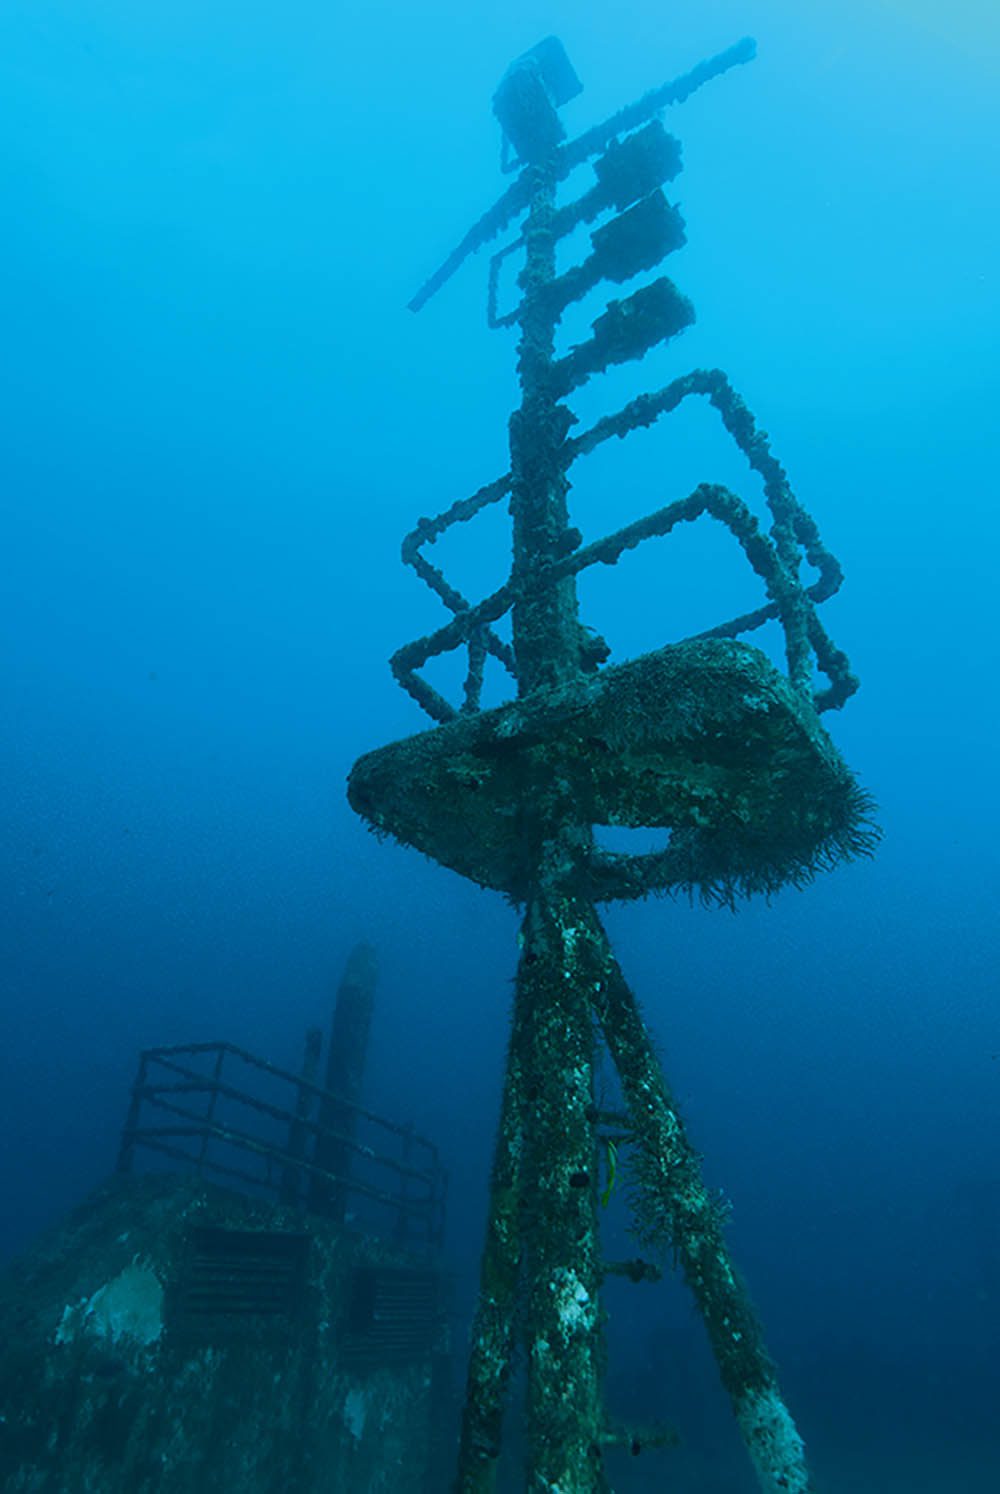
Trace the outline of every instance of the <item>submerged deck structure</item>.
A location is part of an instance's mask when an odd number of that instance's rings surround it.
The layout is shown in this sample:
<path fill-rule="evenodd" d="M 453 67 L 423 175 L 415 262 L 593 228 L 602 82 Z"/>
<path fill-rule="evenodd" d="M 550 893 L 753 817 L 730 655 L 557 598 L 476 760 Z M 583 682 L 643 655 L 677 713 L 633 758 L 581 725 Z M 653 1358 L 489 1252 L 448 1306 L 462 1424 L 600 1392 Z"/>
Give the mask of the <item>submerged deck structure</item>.
<path fill-rule="evenodd" d="M 327 1043 L 325 1084 L 317 1083 L 324 1034 L 309 1028 L 301 1073 L 293 1073 L 228 1042 L 170 1045 L 141 1053 L 115 1174 L 0 1276 L 0 1488 L 10 1494 L 332 1494 L 441 1494 L 452 1458 L 449 1279 L 441 1252 L 447 1179 L 433 1142 L 360 1104 L 376 974 L 371 946 L 353 949 L 340 982 Z"/>
<path fill-rule="evenodd" d="M 691 302 L 662 274 L 604 305 L 585 341 L 562 351 L 556 344 L 563 314 L 588 293 L 649 276 L 684 240 L 684 222 L 662 189 L 680 170 L 680 146 L 660 122 L 663 110 L 755 53 L 747 40 L 568 141 L 558 112 L 581 88 L 560 42 L 550 37 L 509 67 L 493 100 L 512 183 L 411 303 L 419 310 L 468 256 L 507 230 L 511 238 L 490 263 L 489 324 L 517 329 L 521 403 L 510 419 L 510 471 L 413 529 L 402 556 L 435 591 L 452 616 L 437 631 L 398 650 L 391 664 L 397 679 L 436 723 L 429 731 L 366 754 L 350 774 L 349 801 L 368 823 L 522 907 L 519 963 L 455 1487 L 466 1494 L 495 1487 L 506 1397 L 518 1350 L 527 1369 L 527 1487 L 576 1494 L 607 1489 L 604 1449 L 617 1442 L 638 1450 L 658 1434 L 609 1425 L 602 1402 L 601 1284 L 608 1272 L 646 1276 L 644 1264 L 605 1262 L 599 1239 L 601 1160 L 610 1144 L 628 1148 L 640 1239 L 670 1248 L 699 1307 L 758 1480 L 767 1494 L 811 1489 L 805 1454 L 700 1167 L 634 997 L 622 974 L 598 915 L 598 904 L 679 889 L 719 903 L 797 883 L 873 846 L 868 802 L 820 723 L 820 712 L 845 702 L 857 684 L 816 610 L 840 585 L 841 573 L 747 407 L 720 370 L 694 370 L 580 431 L 567 400 L 591 378 L 667 343 L 694 320 Z M 759 609 L 611 668 L 606 643 L 580 622 L 576 580 L 588 566 L 614 564 L 633 547 L 705 516 L 728 529 L 763 586 Z M 760 519 L 740 495 L 707 483 L 619 530 L 589 543 L 572 524 L 567 499 L 571 467 L 604 442 L 652 424 L 690 399 L 706 399 L 762 484 L 769 512 Z M 424 553 L 448 528 L 506 500 L 513 523 L 513 558 L 508 580 L 485 600 L 469 602 Z M 420 673 L 430 659 L 464 649 L 469 660 L 461 702 L 451 703 Z M 597 826 L 656 828 L 666 835 L 661 849 L 641 855 L 614 853 L 598 845 Z M 619 1077 L 625 1113 L 602 1113 L 595 1099 L 595 1066 L 603 1043 Z M 492 657 L 511 675 L 517 695 L 497 708 L 481 709 L 485 662 Z M 598 220 L 586 258 L 559 273 L 556 251 L 569 234 Z M 784 669 L 743 637 L 772 621 L 784 634 Z M 519 303 L 504 315 L 498 310 L 500 267 L 520 255 Z M 573 196 L 573 173 L 590 162 L 594 177 Z M 497 628 L 510 614 L 510 642 Z"/>

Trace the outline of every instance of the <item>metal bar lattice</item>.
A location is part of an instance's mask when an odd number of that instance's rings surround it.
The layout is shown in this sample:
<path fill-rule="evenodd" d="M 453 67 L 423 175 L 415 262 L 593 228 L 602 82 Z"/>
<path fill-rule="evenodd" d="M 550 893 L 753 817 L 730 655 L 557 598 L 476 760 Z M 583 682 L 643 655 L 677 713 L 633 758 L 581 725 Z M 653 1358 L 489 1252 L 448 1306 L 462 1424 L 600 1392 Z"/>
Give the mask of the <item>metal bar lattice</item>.
<path fill-rule="evenodd" d="M 137 1146 L 157 1151 L 207 1174 L 216 1174 L 273 1194 L 286 1203 L 307 1203 L 305 1183 L 326 1195 L 363 1197 L 389 1211 L 393 1221 L 406 1216 L 429 1244 L 439 1245 L 443 1232 L 446 1180 L 435 1145 L 410 1127 L 389 1121 L 352 1101 L 334 1095 L 314 1081 L 315 1065 L 307 1063 L 301 1075 L 290 1073 L 228 1042 L 182 1045 L 146 1050 L 141 1055 L 119 1153 L 119 1171 L 130 1171 Z M 276 1103 L 222 1077 L 226 1058 L 293 1087 L 289 1104 Z M 398 1156 L 362 1141 L 350 1131 L 323 1124 L 316 1113 L 325 1101 L 329 1113 L 354 1115 L 397 1140 L 406 1155 Z M 274 1140 L 228 1118 L 233 1106 L 263 1119 L 282 1140 Z M 345 1165 L 354 1158 L 376 1175 L 387 1172 L 396 1182 L 395 1188 L 382 1186 Z M 257 1157 L 263 1169 L 256 1174 L 225 1159 L 226 1151 Z M 172 1115 L 185 1124 L 155 1125 L 142 1117 L 146 1108 Z M 184 1059 L 213 1059 L 211 1072 L 200 1072 Z M 183 1097 L 205 1096 L 206 1109 L 187 1108 Z M 331 1167 L 321 1160 L 328 1153 L 345 1164 Z M 176 1077 L 167 1082 L 155 1078 L 157 1069 Z M 175 1144 L 182 1139 L 194 1143 L 191 1151 Z M 228 1106 L 226 1120 L 219 1119 L 218 1106 Z"/>
<path fill-rule="evenodd" d="M 393 654 L 392 673 L 437 727 L 365 755 L 351 772 L 350 801 L 374 828 L 505 894 L 523 909 L 515 995 L 464 1408 L 457 1490 L 482 1494 L 495 1488 L 506 1394 L 519 1348 L 526 1368 L 528 1488 L 576 1494 L 606 1490 L 605 1448 L 670 1445 L 669 1430 L 622 1428 L 603 1410 L 600 1287 L 605 1274 L 652 1283 L 663 1273 L 654 1262 L 600 1259 L 601 1158 L 627 1152 L 637 1232 L 645 1245 L 671 1253 L 695 1299 L 763 1492 L 811 1490 L 802 1442 L 784 1403 L 757 1317 L 724 1239 L 724 1212 L 707 1187 L 639 1011 L 597 916 L 596 903 L 682 888 L 719 902 L 793 883 L 874 846 L 867 799 L 823 730 L 817 713 L 844 704 L 858 684 L 816 610 L 840 587 L 841 571 L 744 401 L 720 370 L 692 370 L 577 433 L 566 397 L 609 366 L 635 362 L 680 335 L 695 310 L 665 275 L 607 303 L 584 342 L 560 351 L 557 335 L 565 309 L 604 282 L 623 284 L 648 273 L 684 242 L 684 223 L 661 189 L 680 170 L 680 147 L 659 122 L 660 112 L 755 53 L 747 40 L 655 90 L 567 144 L 558 109 L 581 89 L 562 47 L 551 37 L 512 64 L 493 99 L 514 181 L 410 303 L 419 310 L 471 253 L 511 230 L 490 266 L 486 316 L 491 328 L 517 327 L 520 405 L 510 418 L 510 471 L 413 528 L 402 555 L 452 615 L 444 625 Z M 731 532 L 766 593 L 761 606 L 690 638 L 604 670 L 608 646 L 580 622 L 577 576 L 704 516 Z M 569 470 L 602 443 L 651 425 L 695 396 L 707 399 L 763 487 L 766 513 L 756 514 L 736 492 L 709 483 L 588 544 L 569 518 Z M 423 553 L 449 529 L 504 499 L 510 503 L 513 558 L 506 582 L 473 603 Z M 597 825 L 664 828 L 666 847 L 642 856 L 609 853 L 596 844 Z M 469 651 L 462 703 L 448 702 L 419 672 L 428 661 L 459 647 Z M 609 1116 L 595 1105 L 594 1075 L 601 1042 L 618 1074 L 626 1111 Z M 480 709 L 486 658 L 498 659 L 517 686 L 512 703 Z M 557 242 L 606 213 L 584 260 L 557 274 Z M 741 637 L 774 620 L 785 637 L 785 674 Z M 570 202 L 557 202 L 557 186 L 590 160 L 597 180 Z M 499 268 L 520 254 L 516 305 L 499 310 Z M 509 614 L 511 645 L 495 628 Z"/>

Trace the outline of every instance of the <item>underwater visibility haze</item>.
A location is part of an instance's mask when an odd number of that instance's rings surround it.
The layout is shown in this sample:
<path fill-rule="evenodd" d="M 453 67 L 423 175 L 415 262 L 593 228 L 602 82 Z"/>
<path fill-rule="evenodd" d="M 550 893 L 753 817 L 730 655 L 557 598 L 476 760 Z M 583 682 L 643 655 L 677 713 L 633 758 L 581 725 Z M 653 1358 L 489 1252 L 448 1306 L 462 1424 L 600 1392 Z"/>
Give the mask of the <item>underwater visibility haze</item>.
<path fill-rule="evenodd" d="M 5 1101 L 2 1258 L 29 1249 L 113 1169 L 138 1051 L 157 1044 L 230 1041 L 289 1071 L 300 1065 L 303 1030 L 326 1025 L 338 974 L 359 941 L 371 943 L 380 968 L 363 1102 L 435 1140 L 447 1172 L 455 1435 L 470 1345 L 515 984 L 542 1003 L 545 980 L 526 968 L 555 930 L 570 951 L 588 928 L 586 901 L 520 929 L 518 904 L 556 896 L 524 845 L 552 845 L 532 820 L 513 864 L 492 801 L 427 758 L 377 757 L 432 724 L 417 702 L 462 701 L 464 660 L 434 657 L 423 672 L 436 695 L 401 690 L 386 661 L 452 614 L 398 559 L 422 516 L 439 514 L 510 466 L 507 420 L 520 403 L 517 330 L 486 323 L 488 260 L 513 229 L 461 264 L 416 316 L 416 291 L 509 184 L 491 104 L 506 67 L 547 36 L 558 36 L 583 88 L 556 100 L 571 141 L 640 95 L 753 35 L 757 50 L 664 110 L 681 168 L 664 185 L 675 219 L 656 218 L 677 299 L 656 303 L 672 332 L 637 349 L 614 322 L 608 357 L 576 352 L 552 371 L 550 351 L 521 356 L 521 381 L 540 376 L 577 417 L 570 436 L 695 370 L 724 370 L 845 575 L 818 611 L 838 692 L 822 723 L 855 779 L 823 760 L 810 782 L 816 819 L 836 779 L 845 819 L 807 854 L 673 877 L 675 895 L 607 903 L 602 918 L 765 1335 L 820 1492 L 962 1494 L 994 1487 L 1000 1474 L 1000 1001 L 996 909 L 1000 809 L 995 758 L 1000 22 L 985 3 L 131 5 L 116 0 L 13 2 L 1 14 L 4 628 L 1 1055 Z M 738 1396 L 694 1309 L 683 1250 L 666 1251 L 663 1282 L 608 1280 L 606 1403 L 629 1426 L 668 1422 L 678 1445 L 608 1450 L 610 1487 L 743 1494 L 756 1486 Z M 764 514 L 780 481 L 741 430 L 743 405 L 680 400 L 663 420 L 597 444 L 569 481 L 568 523 L 549 558 L 586 546 L 709 483 Z M 591 677 L 751 611 L 767 599 L 737 543 L 707 516 L 578 574 Z M 479 600 L 508 581 L 513 529 L 506 501 L 494 503 L 423 551 L 466 599 Z M 592 1197 L 606 1260 L 635 1258 L 630 1206 L 642 1175 L 613 1126 L 603 1142 Z M 640 729 L 655 732 L 648 698 L 590 692 L 585 751 L 617 782 Z M 499 661 L 513 643 L 544 687 L 565 685 L 521 593 L 485 659 L 482 705 L 513 694 Z M 575 284 L 554 356 L 582 347 L 622 284 Z M 775 664 L 755 698 L 785 685 L 798 594 L 750 638 Z M 448 855 L 400 802 L 417 786 L 453 815 L 467 841 Z M 521 1200 L 530 1257 L 561 1249 L 545 1189 Z M 539 512 L 518 498 L 517 442 L 537 472 L 541 420 L 515 427 L 515 539 L 531 544 Z M 598 832 L 605 877 L 663 842 L 623 829 Z M 523 1487 L 517 1406 L 507 1418 L 500 1487 Z M 580 264 L 596 221 L 572 228 L 551 273 Z M 619 1116 L 622 1087 L 607 1062 L 595 1084 L 601 1116 Z M 516 260 L 498 262 L 495 318 L 519 293 Z M 760 563 L 774 601 L 789 555 Z M 801 695 L 828 683 L 800 658 Z M 561 207 L 595 181 L 559 185 Z"/>

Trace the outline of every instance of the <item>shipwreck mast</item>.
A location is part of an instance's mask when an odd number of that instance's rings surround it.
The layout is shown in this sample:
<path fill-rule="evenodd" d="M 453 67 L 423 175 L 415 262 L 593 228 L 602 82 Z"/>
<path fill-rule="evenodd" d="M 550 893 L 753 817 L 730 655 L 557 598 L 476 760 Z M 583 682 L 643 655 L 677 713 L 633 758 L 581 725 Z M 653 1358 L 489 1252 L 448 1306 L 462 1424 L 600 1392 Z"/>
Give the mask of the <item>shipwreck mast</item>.
<path fill-rule="evenodd" d="M 567 395 L 608 366 L 640 358 L 694 321 L 693 307 L 666 276 L 608 304 L 588 340 L 559 356 L 555 337 L 565 309 L 603 281 L 623 283 L 654 268 L 685 240 L 682 220 L 661 189 L 680 169 L 680 148 L 659 122 L 660 111 L 755 52 L 746 40 L 567 144 L 557 110 L 581 89 L 560 42 L 550 37 L 511 66 L 493 99 L 515 181 L 411 303 L 418 310 L 467 256 L 519 219 L 522 227 L 490 266 L 490 324 L 518 327 L 521 404 L 510 420 L 511 471 L 408 535 L 402 553 L 454 614 L 444 628 L 397 651 L 393 671 L 438 727 L 364 756 L 350 775 L 350 802 L 372 825 L 517 902 L 524 910 L 512 1024 L 463 1421 L 457 1488 L 464 1494 L 494 1488 L 505 1396 L 517 1343 L 527 1355 L 528 1487 L 573 1494 L 604 1490 L 603 1447 L 658 1438 L 609 1426 L 602 1403 L 601 1282 L 610 1270 L 644 1271 L 602 1261 L 598 1226 L 599 1140 L 615 1124 L 629 1145 L 641 1238 L 671 1247 L 699 1307 L 762 1490 L 810 1489 L 801 1440 L 784 1404 L 753 1308 L 728 1252 L 719 1208 L 705 1185 L 635 1001 L 615 959 L 594 905 L 679 887 L 717 901 L 808 879 L 818 868 L 871 847 L 866 800 L 820 725 L 817 711 L 843 703 L 857 685 L 819 621 L 815 606 L 838 587 L 841 575 L 746 407 L 719 371 L 694 371 L 574 436 Z M 627 549 L 707 513 L 731 530 L 768 594 L 757 611 L 623 665 L 601 669 L 610 651 L 579 621 L 575 577 L 591 563 L 614 564 Z M 764 484 L 771 522 L 766 532 L 739 496 L 708 484 L 586 547 L 567 514 L 568 469 L 603 440 L 648 425 L 692 395 L 706 396 Z M 467 601 L 421 553 L 448 527 L 507 497 L 513 522 L 513 562 L 508 582 L 477 605 Z M 595 825 L 658 826 L 671 831 L 666 850 L 642 856 L 612 855 L 596 846 Z M 469 652 L 464 702 L 454 708 L 417 673 L 428 659 L 458 646 Z M 603 1116 L 595 1102 L 594 1072 L 602 1040 L 620 1077 L 626 1117 Z M 558 275 L 555 248 L 567 233 L 609 212 L 585 261 Z M 517 700 L 494 710 L 479 709 L 486 656 L 501 662 L 517 682 Z M 772 618 L 785 630 L 787 676 L 737 636 Z M 515 249 L 523 255 L 519 306 L 503 317 L 497 311 L 497 269 Z M 557 185 L 593 157 L 597 182 L 567 206 L 557 204 Z M 512 645 L 505 644 L 492 625 L 512 613 Z M 808 588 L 798 576 L 803 557 L 818 573 Z M 814 662 L 829 684 L 813 692 Z"/>

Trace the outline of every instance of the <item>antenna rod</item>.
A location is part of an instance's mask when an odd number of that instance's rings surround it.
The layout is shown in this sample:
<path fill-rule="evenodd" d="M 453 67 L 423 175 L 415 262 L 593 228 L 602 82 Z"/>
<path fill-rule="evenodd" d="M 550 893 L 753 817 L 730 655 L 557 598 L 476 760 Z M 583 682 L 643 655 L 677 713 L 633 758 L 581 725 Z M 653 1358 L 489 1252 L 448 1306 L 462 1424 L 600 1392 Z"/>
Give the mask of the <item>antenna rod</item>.
<path fill-rule="evenodd" d="M 561 148 L 560 179 L 591 155 L 605 148 L 617 135 L 633 129 L 650 119 L 669 106 L 683 102 L 703 85 L 737 66 L 748 63 L 756 57 L 756 40 L 751 37 L 745 37 L 724 51 L 701 62 L 685 74 L 649 91 L 638 100 L 624 107 L 609 118 Z"/>
<path fill-rule="evenodd" d="M 669 106 L 683 102 L 701 86 L 736 66 L 750 62 L 756 55 L 756 41 L 746 36 L 724 51 L 702 62 L 686 73 L 652 90 L 559 150 L 554 165 L 554 181 L 562 180 L 589 156 L 604 148 L 617 135 L 633 129 Z M 524 173 L 472 227 L 442 264 L 427 280 L 408 304 L 408 309 L 416 313 L 446 284 L 468 257 L 496 237 L 531 201 L 531 185 L 528 173 Z"/>

